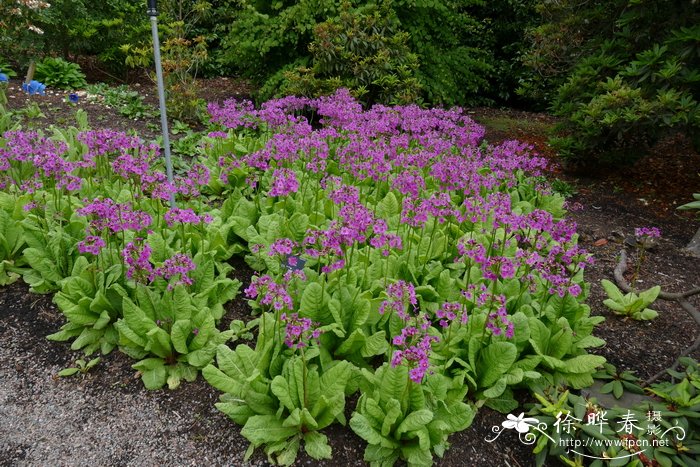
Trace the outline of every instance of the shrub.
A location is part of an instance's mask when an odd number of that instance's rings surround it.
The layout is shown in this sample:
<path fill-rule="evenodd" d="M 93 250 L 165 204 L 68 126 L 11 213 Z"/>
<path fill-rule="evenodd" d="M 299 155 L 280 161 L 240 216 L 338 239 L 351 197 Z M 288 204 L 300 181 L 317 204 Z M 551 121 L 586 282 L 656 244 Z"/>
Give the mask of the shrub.
<path fill-rule="evenodd" d="M 85 79 L 85 75 L 78 64 L 67 61 L 61 58 L 55 58 L 47 57 L 37 63 L 36 67 L 35 78 L 39 81 L 43 82 L 46 86 L 68 90 L 84 88 L 87 84 Z"/>
<path fill-rule="evenodd" d="M 407 45 L 408 33 L 399 31 L 397 16 L 390 8 L 370 6 L 362 10 L 362 14 L 350 11 L 349 3 L 345 2 L 339 16 L 314 27 L 314 39 L 309 48 L 313 58 L 312 68 L 300 67 L 285 73 L 286 82 L 281 89 L 281 94 L 302 95 L 312 97 L 329 94 L 341 87 L 348 88 L 367 105 L 377 102 L 392 103 L 406 103 L 418 101 L 421 86 L 415 76 L 418 66 L 417 56 L 410 51 Z"/>
<path fill-rule="evenodd" d="M 358 84 L 384 90 L 380 92 L 369 89 L 366 96 L 377 94 L 377 98 L 395 102 L 406 101 L 420 86 L 426 102 L 445 105 L 482 104 L 510 98 L 509 83 L 519 79 L 517 55 L 521 49 L 524 26 L 534 19 L 532 8 L 533 0 L 484 2 L 477 0 L 467 0 L 458 2 L 418 0 L 414 1 L 399 0 L 383 2 L 347 1 L 339 5 L 326 0 L 312 2 L 308 0 L 297 2 L 241 2 L 242 8 L 232 14 L 232 24 L 222 37 L 223 53 L 219 56 L 222 64 L 262 84 L 261 98 L 285 93 L 278 88 L 285 83 L 285 72 L 293 71 L 289 78 L 295 83 L 287 89 L 307 95 L 316 95 L 341 86 L 355 87 L 353 74 L 358 71 L 363 74 Z M 372 83 L 380 71 L 381 49 L 389 54 L 380 78 Z M 386 89 L 408 89 L 404 97 Z M 500 21 L 506 12 L 513 18 L 509 21 Z"/>
<path fill-rule="evenodd" d="M 700 43 L 700 14 L 691 2 L 632 2 L 611 1 L 574 9 L 571 2 L 564 2 L 570 9 L 553 23 L 540 29 L 543 39 L 564 38 L 560 45 L 549 49 L 535 48 L 531 58 L 541 52 L 542 64 L 549 57 L 554 65 L 547 74 L 552 81 L 564 80 L 552 98 L 552 110 L 566 120 L 559 128 L 564 135 L 554 139 L 554 146 L 571 161 L 578 162 L 587 160 L 623 163 L 643 155 L 646 148 L 668 132 L 683 131 L 696 141 L 700 124 L 699 89 Z M 594 28 L 598 35 L 576 34 L 568 35 L 567 31 L 600 17 L 610 30 Z M 578 44 L 582 44 L 581 54 L 569 52 L 578 50 Z"/>

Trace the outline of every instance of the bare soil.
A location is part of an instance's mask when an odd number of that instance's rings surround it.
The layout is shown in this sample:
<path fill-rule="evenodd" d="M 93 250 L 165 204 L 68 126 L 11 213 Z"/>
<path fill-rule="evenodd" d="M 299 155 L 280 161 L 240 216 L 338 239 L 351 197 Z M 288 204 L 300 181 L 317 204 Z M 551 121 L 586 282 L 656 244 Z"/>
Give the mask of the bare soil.
<path fill-rule="evenodd" d="M 0 290 L 0 396 L 0 465 L 241 465 L 248 442 L 240 435 L 240 429 L 214 408 L 219 393 L 200 378 L 175 390 L 145 391 L 127 356 L 116 351 L 104 357 L 98 366 L 84 376 L 61 379 L 56 374 L 82 356 L 65 344 L 45 341 L 45 336 L 56 331 L 65 322 L 49 296 L 32 295 L 21 282 Z M 546 141 L 546 132 L 554 121 L 551 116 L 510 110 L 473 109 L 473 117 L 487 126 L 487 138 L 491 143 L 511 139 L 525 140 L 552 161 L 552 176 L 567 182 L 576 193 L 568 202 L 582 205 L 570 215 L 578 224 L 581 244 L 595 256 L 596 263 L 585 272 L 591 287 L 588 301 L 594 314 L 607 318 L 595 334 L 607 341 L 604 347 L 594 350 L 615 365 L 645 378 L 670 365 L 679 353 L 691 343 L 699 331 L 696 322 L 674 302 L 658 301 L 654 306 L 661 315 L 651 323 L 620 319 L 602 305 L 601 278 L 611 279 L 621 248 L 627 248 L 635 262 L 634 249 L 625 243 L 636 227 L 658 226 L 664 233 L 659 245 L 648 254 L 635 285 L 643 289 L 659 283 L 665 291 L 676 292 L 700 285 L 700 260 L 685 253 L 683 248 L 700 225 L 691 214 L 677 212 L 675 207 L 691 200 L 693 192 L 700 192 L 700 157 L 683 138 L 670 138 L 655 148 L 650 156 L 633 167 L 614 172 L 569 176 L 563 173 Z M 452 447 L 436 466 L 526 466 L 535 463 L 529 449 L 518 441 L 514 433 L 505 433 L 493 444 L 483 441 L 506 416 L 481 408 L 471 428 L 451 437 Z M 16 89 L 20 82 L 14 81 L 9 93 L 9 106 L 16 109 L 35 101 L 46 115 L 34 123 L 43 129 L 52 123 L 70 124 L 78 107 L 87 110 L 92 128 L 134 129 L 146 139 L 157 136 L 148 121 L 127 119 L 96 101 L 81 100 L 76 106 L 66 104 L 67 93 L 61 92 L 29 97 Z M 363 465 L 364 443 L 348 428 L 334 426 L 327 431 L 333 450 L 333 461 L 317 462 L 301 454 L 295 465 Z M 218 79 L 202 81 L 203 97 L 209 101 L 247 94 L 248 87 Z M 250 310 L 243 299 L 229 303 L 225 320 L 248 318 Z M 235 262 L 236 274 L 246 287 L 252 273 L 241 260 Z M 264 456 L 258 453 L 250 460 L 252 465 L 267 465 Z M 146 102 L 156 105 L 152 86 Z M 692 302 L 700 307 L 700 296 Z M 142 83 L 140 92 L 150 88 Z"/>

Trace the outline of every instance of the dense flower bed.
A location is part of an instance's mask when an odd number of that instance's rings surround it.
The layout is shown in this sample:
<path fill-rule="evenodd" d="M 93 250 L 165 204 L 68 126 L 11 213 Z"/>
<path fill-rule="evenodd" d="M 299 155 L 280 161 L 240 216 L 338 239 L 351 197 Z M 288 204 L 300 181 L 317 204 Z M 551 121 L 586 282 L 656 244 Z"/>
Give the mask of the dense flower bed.
<path fill-rule="evenodd" d="M 135 358 L 147 388 L 176 387 L 182 379 L 192 380 L 201 368 L 205 378 L 223 393 L 218 407 L 240 425 L 244 436 L 280 464 L 291 464 L 301 446 L 315 459 L 333 455 L 321 430 L 334 422 L 345 423 L 345 397 L 361 392 L 349 426 L 368 443 L 365 460 L 390 464 L 400 458 L 422 466 L 448 449 L 447 435 L 468 427 L 477 409 L 485 404 L 506 412 L 518 407 L 511 391 L 547 380 L 581 388 L 592 383 L 591 374 L 604 360 L 585 351 L 603 343 L 590 334 L 600 319 L 589 317 L 583 271 L 590 257 L 577 246 L 575 226 L 564 218 L 563 199 L 549 190 L 540 175 L 546 164 L 515 140 L 494 146 L 481 143 L 485 131 L 461 111 L 378 106 L 366 111 L 343 90 L 333 96 L 311 100 L 292 97 L 268 102 L 257 110 L 248 102 L 229 101 L 209 107 L 213 124 L 191 160 L 183 163 L 173 184 L 167 182 L 157 147 L 121 133 L 103 131 L 54 130 L 53 134 L 7 131 L 0 146 L 4 191 L 0 197 L 3 279 L 6 284 L 20 273 L 36 292 L 52 292 L 68 323 L 51 339 L 72 341 L 73 349 L 108 352 L 116 347 Z M 236 296 L 240 283 L 229 278 L 228 258 L 240 253 L 257 273 L 245 291 L 256 316 L 246 329 L 256 329 L 256 344 L 231 347 L 225 343 L 241 332 L 243 322 L 221 332 L 216 326 L 223 313 L 223 304 Z M 177 207 L 167 205 L 171 193 L 176 193 Z"/>

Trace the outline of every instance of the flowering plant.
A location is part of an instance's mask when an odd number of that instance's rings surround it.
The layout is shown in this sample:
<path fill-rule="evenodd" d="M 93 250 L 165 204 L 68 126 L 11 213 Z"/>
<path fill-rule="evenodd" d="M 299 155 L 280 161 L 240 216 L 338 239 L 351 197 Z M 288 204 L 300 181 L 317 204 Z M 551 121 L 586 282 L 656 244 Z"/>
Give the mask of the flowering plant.
<path fill-rule="evenodd" d="M 206 367 L 214 357 L 217 347 L 232 338 L 234 330 L 220 331 L 216 328 L 216 322 L 209 309 L 203 306 L 201 301 L 191 296 L 183 285 L 176 285 L 171 292 L 161 296 L 140 284 L 136 290 L 137 303 L 125 296 L 122 306 L 123 317 L 114 324 L 119 334 L 120 349 L 132 357 L 141 360 L 132 367 L 140 371 L 146 389 L 158 389 L 167 384 L 170 389 L 178 388 L 181 380 L 193 381 L 196 377 L 197 370 Z"/>
<path fill-rule="evenodd" d="M 427 376 L 428 382 L 424 385 L 416 384 L 409 375 L 409 369 L 405 366 L 389 366 L 385 364 L 372 373 L 364 369 L 363 375 L 366 380 L 355 412 L 350 421 L 350 426 L 356 434 L 368 442 L 364 457 L 367 462 L 385 465 L 393 465 L 397 459 L 403 459 L 410 465 L 432 465 L 434 453 L 441 457 L 449 445 L 447 439 L 450 434 L 464 429 L 469 426 L 476 412 L 473 407 L 463 402 L 467 389 L 462 378 L 451 378 L 437 374 Z"/>
<path fill-rule="evenodd" d="M 22 90 L 30 95 L 38 94 L 44 96 L 46 87 L 43 83 L 33 80 L 28 83 L 22 83 Z"/>

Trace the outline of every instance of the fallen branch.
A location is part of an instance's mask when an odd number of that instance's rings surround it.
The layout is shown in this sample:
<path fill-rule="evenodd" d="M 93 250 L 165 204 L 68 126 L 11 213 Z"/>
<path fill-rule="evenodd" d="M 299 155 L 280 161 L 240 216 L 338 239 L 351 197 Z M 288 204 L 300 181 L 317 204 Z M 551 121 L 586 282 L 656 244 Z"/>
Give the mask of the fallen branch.
<path fill-rule="evenodd" d="M 681 307 L 688 312 L 700 327 L 700 311 L 691 303 L 686 298 L 700 293 L 700 286 L 688 291 L 677 293 L 660 292 L 658 298 L 666 300 L 678 302 Z M 634 292 L 633 287 L 628 283 L 624 277 L 627 267 L 627 253 L 623 249 L 620 254 L 620 258 L 618 263 L 614 270 L 614 277 L 617 284 L 622 290 L 628 293 Z M 700 335 L 699 333 L 693 344 L 682 352 L 674 362 L 672 366 L 657 373 L 643 382 L 643 386 L 648 386 L 666 374 L 667 370 L 676 370 L 680 362 L 680 359 L 690 354 L 700 347 Z"/>

